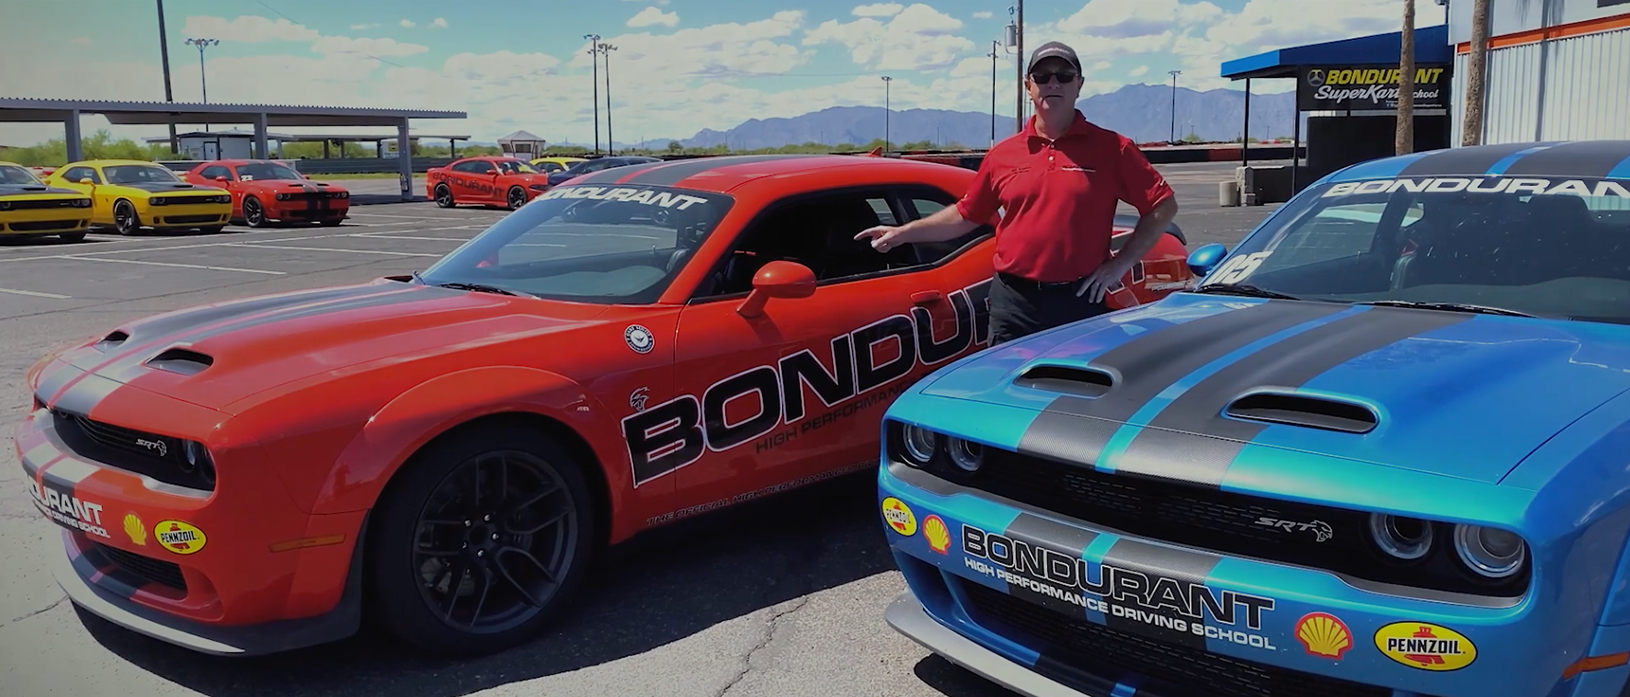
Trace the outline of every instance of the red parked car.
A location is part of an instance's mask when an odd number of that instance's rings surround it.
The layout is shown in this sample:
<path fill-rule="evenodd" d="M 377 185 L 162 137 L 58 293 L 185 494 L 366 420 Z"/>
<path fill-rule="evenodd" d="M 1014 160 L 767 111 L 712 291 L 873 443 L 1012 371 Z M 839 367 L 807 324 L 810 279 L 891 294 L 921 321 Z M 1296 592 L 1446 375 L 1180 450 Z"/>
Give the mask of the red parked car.
<path fill-rule="evenodd" d="M 513 210 L 518 208 L 550 188 L 548 175 L 538 171 L 527 162 L 513 157 L 491 156 L 477 156 L 457 160 L 444 167 L 432 168 L 426 172 L 426 193 L 440 207 L 449 208 L 462 204 L 501 205 Z"/>
<path fill-rule="evenodd" d="M 918 219 L 957 201 L 976 173 L 953 166 L 863 156 L 720 157 L 628 166 L 591 173 L 546 193 L 422 271 L 350 285 L 239 299 L 122 323 L 38 362 L 25 373 L 33 409 L 15 431 L 16 450 L 38 507 L 65 530 L 54 560 L 60 582 L 73 602 L 120 625 L 196 651 L 237 655 L 274 652 L 337 639 L 357 631 L 366 605 L 389 610 L 367 615 L 404 641 L 433 652 L 492 652 L 522 641 L 570 607 L 597 552 L 651 527 L 876 465 L 881 417 L 896 395 L 929 372 L 987 346 L 993 238 L 988 224 L 957 240 L 877 251 L 854 235 L 872 225 Z M 1110 298 L 1117 308 L 1153 301 L 1192 279 L 1179 233 L 1173 229 Z"/>
<path fill-rule="evenodd" d="M 348 216 L 349 190 L 338 185 L 312 180 L 283 162 L 272 160 L 217 160 L 200 164 L 184 174 L 184 180 L 197 185 L 225 188 L 231 193 L 233 203 L 232 220 L 253 227 L 262 227 L 274 222 L 313 222 L 328 226 L 338 225 Z"/>

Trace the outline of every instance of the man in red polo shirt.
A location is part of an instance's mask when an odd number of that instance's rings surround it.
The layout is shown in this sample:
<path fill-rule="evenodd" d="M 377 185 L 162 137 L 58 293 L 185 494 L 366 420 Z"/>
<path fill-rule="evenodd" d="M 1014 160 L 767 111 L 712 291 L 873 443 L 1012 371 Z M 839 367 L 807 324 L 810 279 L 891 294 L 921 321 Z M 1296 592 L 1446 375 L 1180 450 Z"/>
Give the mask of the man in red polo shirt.
<path fill-rule="evenodd" d="M 1053 41 L 1037 48 L 1030 60 L 1025 83 L 1036 113 L 1021 132 L 998 143 L 986 154 L 972 187 L 956 205 L 900 227 L 878 226 L 860 233 L 855 239 L 868 239 L 881 252 L 906 243 L 944 241 L 964 235 L 1003 211 L 996 228 L 995 277 L 989 293 L 991 345 L 1108 312 L 1104 298 L 1155 244 L 1178 210 L 1173 190 L 1130 139 L 1087 122 L 1075 106 L 1082 82 L 1082 67 L 1073 49 Z M 1124 201 L 1136 208 L 1141 217 L 1129 241 L 1117 255 L 1109 252 L 1117 201 Z"/>

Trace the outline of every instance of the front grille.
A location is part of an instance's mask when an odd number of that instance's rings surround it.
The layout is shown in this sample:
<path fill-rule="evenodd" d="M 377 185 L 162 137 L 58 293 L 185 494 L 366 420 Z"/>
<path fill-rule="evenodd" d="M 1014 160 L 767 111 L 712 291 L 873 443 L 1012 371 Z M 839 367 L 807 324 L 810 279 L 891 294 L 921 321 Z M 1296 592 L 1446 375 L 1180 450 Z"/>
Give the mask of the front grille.
<path fill-rule="evenodd" d="M 209 491 L 215 488 L 210 468 L 188 464 L 185 440 L 126 428 L 90 419 L 84 416 L 59 409 L 51 409 L 55 429 L 66 445 L 75 452 L 95 461 L 174 485 Z"/>
<path fill-rule="evenodd" d="M 21 200 L 9 201 L 8 210 L 30 210 L 72 208 L 79 207 L 77 199 L 57 199 L 53 200 Z"/>
<path fill-rule="evenodd" d="M 1290 670 L 1161 642 L 1099 625 L 1051 610 L 976 583 L 960 583 L 976 610 L 1058 650 L 1054 657 L 1077 670 L 1116 681 L 1132 673 L 1145 679 L 1138 693 L 1165 695 L 1203 695 L 1219 697 L 1389 697 L 1393 690 Z"/>
<path fill-rule="evenodd" d="M 1126 533 L 1227 554 L 1318 568 L 1382 583 L 1496 597 L 1514 597 L 1526 591 L 1529 571 L 1495 583 L 1477 578 L 1456 560 L 1452 545 L 1453 526 L 1436 524 L 1434 550 L 1414 563 L 1385 558 L 1371 542 L 1368 513 L 1234 493 L 1195 485 L 1128 474 L 1111 474 L 992 448 L 986 450 L 986 462 L 976 474 L 950 473 L 943 475 L 959 484 Z M 1265 521 L 1289 522 L 1290 529 L 1275 527 Z"/>
<path fill-rule="evenodd" d="M 96 549 L 104 555 L 108 561 L 120 569 L 143 580 L 184 592 L 188 589 L 180 567 L 175 563 L 154 559 L 101 544 L 93 543 Z"/>
<path fill-rule="evenodd" d="M 29 232 L 74 229 L 84 223 L 79 220 L 59 220 L 55 221 L 40 221 L 13 223 L 9 224 L 9 229 L 16 232 Z"/>
<path fill-rule="evenodd" d="M 220 222 L 222 216 L 218 215 L 181 215 L 179 216 L 168 216 L 163 218 L 164 223 L 172 224 L 207 223 Z"/>

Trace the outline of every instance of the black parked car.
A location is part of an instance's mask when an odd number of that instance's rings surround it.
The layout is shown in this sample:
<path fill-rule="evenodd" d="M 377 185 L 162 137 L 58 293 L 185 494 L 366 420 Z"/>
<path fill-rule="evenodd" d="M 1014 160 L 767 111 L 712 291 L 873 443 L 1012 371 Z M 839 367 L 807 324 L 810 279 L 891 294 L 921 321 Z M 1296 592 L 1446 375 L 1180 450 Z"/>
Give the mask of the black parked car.
<path fill-rule="evenodd" d="M 560 185 L 566 181 L 581 175 L 611 168 L 637 164 L 660 162 L 659 158 L 643 156 L 610 156 L 577 162 L 565 170 L 550 173 L 548 177 L 548 183 L 551 187 Z"/>

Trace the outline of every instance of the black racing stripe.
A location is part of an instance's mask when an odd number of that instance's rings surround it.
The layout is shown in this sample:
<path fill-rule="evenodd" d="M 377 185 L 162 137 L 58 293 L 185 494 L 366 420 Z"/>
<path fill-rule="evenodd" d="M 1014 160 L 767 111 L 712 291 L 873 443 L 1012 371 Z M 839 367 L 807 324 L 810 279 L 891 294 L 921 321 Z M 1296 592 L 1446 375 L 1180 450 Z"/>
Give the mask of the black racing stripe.
<path fill-rule="evenodd" d="M 1531 142 L 1524 142 L 1461 148 L 1453 148 L 1426 155 L 1404 167 L 1396 178 L 1445 175 L 1480 176 L 1484 174 L 1495 164 L 1510 155 L 1537 146 Z"/>
<path fill-rule="evenodd" d="M 635 172 L 641 171 L 670 164 L 667 160 L 650 163 L 641 163 L 608 168 L 577 177 L 564 184 L 568 186 L 576 186 L 582 184 L 606 184 L 615 183 Z"/>
<path fill-rule="evenodd" d="M 1151 332 L 1127 342 L 1091 360 L 1089 365 L 1110 371 L 1116 383 L 1105 395 L 1093 399 L 1071 396 L 1059 396 L 1031 422 L 1017 445 L 1019 453 L 1090 466 L 1096 465 L 1102 449 L 1119 427 L 1156 395 L 1195 370 L 1246 345 L 1286 329 L 1342 311 L 1347 305 L 1296 301 L 1267 300 L 1243 309 L 1230 310 Z"/>
<path fill-rule="evenodd" d="M 125 342 L 127 346 L 179 332 L 202 327 L 235 317 L 239 318 L 268 311 L 343 298 L 372 296 L 395 290 L 401 290 L 399 286 L 362 286 L 320 290 L 293 295 L 258 298 L 217 306 L 208 306 L 138 321 L 131 324 L 131 337 Z"/>
<path fill-rule="evenodd" d="M 1050 549 L 1066 556 L 1072 560 L 1081 559 L 1084 551 L 1099 535 L 1095 532 L 1057 522 L 1026 513 L 1020 513 L 1002 534 L 1008 538 L 1038 548 Z M 1007 592 L 1011 595 L 1074 617 L 1085 618 L 1085 608 L 1047 594 L 1037 592 L 1025 586 L 1007 583 Z M 1078 592 L 1080 588 L 1062 589 Z M 1046 578 L 1034 577 L 1039 581 L 1045 582 Z"/>
<path fill-rule="evenodd" d="M 1564 176 L 1572 178 L 1591 178 L 1604 177 L 1620 163 L 1630 158 L 1630 141 L 1588 141 L 1559 145 L 1520 158 L 1504 171 L 1506 176 L 1532 175 L 1549 176 Z"/>
<path fill-rule="evenodd" d="M 1267 347 L 1224 368 L 1189 389 L 1165 408 L 1134 438 L 1115 466 L 1117 472 L 1135 473 L 1214 487 L 1220 486 L 1235 456 L 1268 425 L 1221 416 L 1228 404 L 1252 389 L 1294 390 L 1323 373 L 1363 355 L 1417 335 L 1471 320 L 1471 314 L 1391 308 L 1373 308 L 1309 330 Z"/>
<path fill-rule="evenodd" d="M 1112 629 L 1204 651 L 1207 642 L 1205 635 L 1192 632 L 1193 625 L 1203 625 L 1204 606 L 1190 606 L 1199 594 L 1189 592 L 1193 586 L 1202 586 L 1222 557 L 1121 538 L 1104 555 L 1103 566 L 1116 568 L 1113 574 L 1106 568 L 1099 579 L 1115 578 L 1105 601 L 1112 611 L 1104 613 L 1106 625 Z M 1169 622 L 1157 623 L 1151 619 L 1151 615 L 1167 618 Z M 1173 603 L 1189 609 L 1188 614 L 1173 607 Z M 1134 599 L 1139 597 L 1148 599 L 1145 606 Z M 1125 613 L 1113 611 L 1118 607 Z"/>
<path fill-rule="evenodd" d="M 618 183 L 659 186 L 675 186 L 687 178 L 712 170 L 731 166 L 792 159 L 806 159 L 826 157 L 821 155 L 770 154 L 762 155 L 715 157 L 706 157 L 667 163 L 660 166 L 642 170 L 632 176 L 621 178 Z"/>

